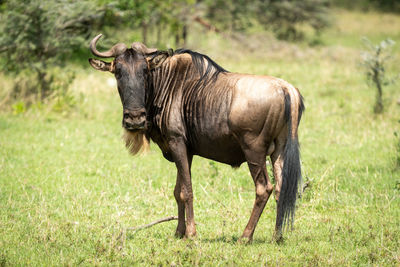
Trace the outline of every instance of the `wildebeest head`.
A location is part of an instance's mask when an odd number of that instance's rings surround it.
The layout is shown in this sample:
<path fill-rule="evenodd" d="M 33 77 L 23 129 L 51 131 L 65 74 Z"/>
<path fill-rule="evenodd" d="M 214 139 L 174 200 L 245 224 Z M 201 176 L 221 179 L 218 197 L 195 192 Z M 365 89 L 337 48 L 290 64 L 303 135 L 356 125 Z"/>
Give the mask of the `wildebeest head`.
<path fill-rule="evenodd" d="M 125 129 L 129 131 L 141 131 L 146 129 L 146 110 L 145 108 L 148 78 L 149 70 L 145 55 L 156 51 L 156 49 L 147 48 L 144 44 L 136 42 L 131 45 L 131 48 L 127 48 L 125 44 L 121 43 L 116 44 L 109 50 L 105 52 L 101 52 L 97 51 L 96 46 L 97 41 L 102 35 L 100 34 L 91 41 L 90 46 L 91 52 L 96 56 L 103 58 L 115 58 L 111 63 L 96 59 L 89 59 L 89 62 L 93 68 L 104 71 L 108 71 L 114 74 L 117 81 L 118 89 L 123 107 L 123 117 L 122 124 Z"/>

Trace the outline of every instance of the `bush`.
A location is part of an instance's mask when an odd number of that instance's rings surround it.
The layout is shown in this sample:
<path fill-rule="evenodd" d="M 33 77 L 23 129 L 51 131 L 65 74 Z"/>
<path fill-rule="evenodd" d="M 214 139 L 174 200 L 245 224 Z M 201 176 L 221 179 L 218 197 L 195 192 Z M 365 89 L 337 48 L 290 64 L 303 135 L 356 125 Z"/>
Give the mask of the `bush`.
<path fill-rule="evenodd" d="M 0 53 L 2 51 L 3 69 L 6 73 L 16 75 L 13 91 L 14 99 L 22 98 L 26 99 L 28 104 L 35 101 L 40 101 L 58 91 L 67 90 L 69 83 L 64 83 L 64 87 L 59 90 L 54 90 L 59 79 L 58 73 L 49 71 L 55 67 L 64 65 L 66 59 L 73 51 L 86 44 L 95 23 L 104 13 L 98 11 L 93 2 L 85 1 L 59 0 L 28 0 L 24 1 L 14 0 L 8 0 L 1 5 L 0 30 L 2 34 L 0 41 Z"/>
<path fill-rule="evenodd" d="M 364 67 L 368 84 L 375 86 L 376 90 L 376 96 L 374 108 L 374 114 L 382 113 L 384 109 L 383 88 L 389 84 L 394 82 L 396 80 L 387 78 L 386 66 L 387 62 L 392 58 L 391 53 L 391 47 L 396 43 L 390 39 L 383 40 L 377 45 L 372 44 L 367 38 L 364 38 L 363 41 L 367 49 L 367 50 L 362 53 L 362 64 Z"/>

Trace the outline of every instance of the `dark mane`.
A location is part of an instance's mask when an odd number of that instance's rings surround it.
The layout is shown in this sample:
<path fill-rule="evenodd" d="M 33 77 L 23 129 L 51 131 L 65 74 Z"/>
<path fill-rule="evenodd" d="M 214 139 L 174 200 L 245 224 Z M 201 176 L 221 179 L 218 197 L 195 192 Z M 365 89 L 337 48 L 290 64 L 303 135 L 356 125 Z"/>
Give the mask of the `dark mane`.
<path fill-rule="evenodd" d="M 210 58 L 206 55 L 187 49 L 185 49 L 181 48 L 174 51 L 174 55 L 182 54 L 187 53 L 191 55 L 193 63 L 195 66 L 199 71 L 199 72 L 203 74 L 201 78 L 202 79 L 206 77 L 214 70 L 211 79 L 215 80 L 219 74 L 219 73 L 224 72 L 229 72 L 223 68 Z M 205 66 L 205 62 L 207 62 L 208 63 L 206 69 Z"/>
<path fill-rule="evenodd" d="M 207 56 L 187 49 L 179 49 L 174 51 L 170 49 L 166 51 L 158 51 L 148 54 L 151 68 L 150 83 L 152 87 L 151 91 L 154 92 L 154 106 L 162 108 L 160 112 L 160 120 L 154 123 L 161 129 L 166 129 L 168 125 L 166 125 L 170 112 L 172 104 L 176 95 L 181 95 L 181 101 L 185 120 L 188 124 L 188 128 L 194 127 L 193 124 L 202 124 L 202 121 L 197 122 L 197 116 L 202 116 L 208 112 L 213 107 L 219 107 L 220 114 L 228 114 L 229 106 L 231 102 L 231 94 L 229 85 L 214 87 L 214 85 L 217 80 L 219 74 L 228 72 Z M 190 64 L 184 79 L 176 77 L 184 74 L 170 70 L 177 67 L 173 64 L 169 64 L 169 59 L 183 54 L 190 54 L 191 60 L 180 61 L 178 64 Z M 195 140 L 195 136 L 190 136 L 191 140 Z M 226 109 L 226 113 L 220 112 Z"/>
<path fill-rule="evenodd" d="M 175 55 L 185 54 L 186 53 L 190 55 L 195 68 L 200 74 L 200 81 L 206 82 L 211 81 L 215 81 L 220 73 L 224 73 L 229 72 L 219 65 L 214 61 L 206 55 L 187 49 L 181 48 L 174 51 L 170 49 L 166 51 L 157 51 L 151 54 L 151 60 L 160 55 L 164 55 L 168 57 L 171 57 Z"/>

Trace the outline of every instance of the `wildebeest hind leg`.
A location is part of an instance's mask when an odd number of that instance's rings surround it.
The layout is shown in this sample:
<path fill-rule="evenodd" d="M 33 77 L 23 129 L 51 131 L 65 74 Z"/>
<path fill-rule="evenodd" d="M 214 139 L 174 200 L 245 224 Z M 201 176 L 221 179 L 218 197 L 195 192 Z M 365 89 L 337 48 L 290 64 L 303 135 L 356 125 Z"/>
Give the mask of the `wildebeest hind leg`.
<path fill-rule="evenodd" d="M 281 136 L 276 139 L 275 144 L 275 149 L 270 157 L 272 162 L 273 171 L 275 183 L 275 198 L 276 202 L 278 202 L 281 189 L 282 185 L 282 176 L 283 160 L 283 156 L 285 141 L 284 139 L 282 140 Z M 285 135 L 286 137 L 286 132 Z"/>
<path fill-rule="evenodd" d="M 266 167 L 265 154 L 252 151 L 245 153 L 249 168 L 251 174 L 255 185 L 256 196 L 252 212 L 250 218 L 246 227 L 239 241 L 252 241 L 253 236 L 255 228 L 266 204 L 273 190 L 273 187 L 268 178 Z"/>

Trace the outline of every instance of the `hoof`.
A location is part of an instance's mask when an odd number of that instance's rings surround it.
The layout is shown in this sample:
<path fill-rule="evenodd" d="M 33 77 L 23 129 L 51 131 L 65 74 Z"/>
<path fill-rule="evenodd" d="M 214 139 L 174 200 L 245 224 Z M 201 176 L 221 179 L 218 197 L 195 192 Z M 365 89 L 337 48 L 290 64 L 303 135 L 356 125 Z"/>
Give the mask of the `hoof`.
<path fill-rule="evenodd" d="M 279 244 L 280 243 L 282 243 L 284 239 L 283 238 L 282 232 L 280 231 L 275 231 L 273 238 L 274 241 Z"/>
<path fill-rule="evenodd" d="M 186 227 L 185 236 L 186 238 L 191 239 L 195 238 L 196 234 L 196 229 L 194 225 L 188 224 Z"/>
<path fill-rule="evenodd" d="M 186 228 L 187 227 L 180 227 L 178 226 L 175 233 L 175 237 L 179 238 L 183 238 L 185 236 Z"/>
<path fill-rule="evenodd" d="M 194 231 L 186 231 L 185 236 L 185 238 L 190 239 L 195 239 L 196 237 L 196 231 L 192 232 Z"/>
<path fill-rule="evenodd" d="M 241 244 L 251 244 L 253 240 L 252 241 L 252 237 L 247 237 L 243 236 L 239 238 L 238 243 Z"/>
<path fill-rule="evenodd" d="M 183 238 L 185 236 L 182 232 L 178 231 L 175 232 L 175 237 L 178 238 Z"/>

